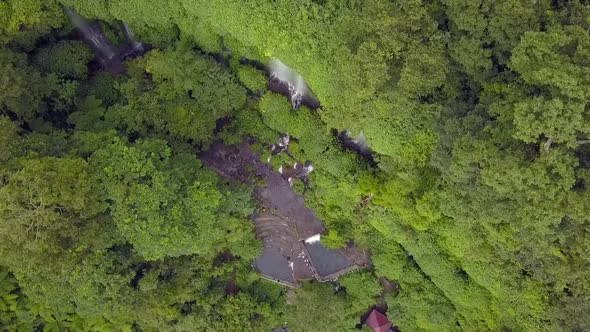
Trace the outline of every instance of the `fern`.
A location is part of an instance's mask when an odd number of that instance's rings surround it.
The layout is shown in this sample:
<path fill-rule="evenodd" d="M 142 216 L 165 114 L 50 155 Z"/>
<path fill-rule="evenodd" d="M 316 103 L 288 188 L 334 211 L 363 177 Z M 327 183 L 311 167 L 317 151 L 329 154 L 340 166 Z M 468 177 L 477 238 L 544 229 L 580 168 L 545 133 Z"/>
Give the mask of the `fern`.
<path fill-rule="evenodd" d="M 16 279 L 12 276 L 6 268 L 0 267 L 0 312 L 9 311 L 16 311 L 16 308 L 19 296 L 14 292 L 17 290 L 18 286 Z"/>

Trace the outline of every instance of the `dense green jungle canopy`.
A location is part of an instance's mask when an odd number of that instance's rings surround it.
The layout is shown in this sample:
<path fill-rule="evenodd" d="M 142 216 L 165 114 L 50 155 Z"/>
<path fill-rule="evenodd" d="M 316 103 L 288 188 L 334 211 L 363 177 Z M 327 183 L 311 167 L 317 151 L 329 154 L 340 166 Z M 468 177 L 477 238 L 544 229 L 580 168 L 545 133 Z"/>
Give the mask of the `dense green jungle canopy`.
<path fill-rule="evenodd" d="M 385 277 L 399 285 L 399 291 L 384 294 L 390 320 L 403 331 L 590 331 L 590 189 L 585 187 L 590 175 L 590 4 L 585 0 L 1 0 L 0 5 L 0 331 L 267 331 L 286 324 L 290 331 L 351 331 L 382 293 L 378 278 Z M 262 147 L 286 131 L 299 140 L 290 146 L 297 160 L 313 160 L 316 167 L 305 199 L 331 231 L 321 241 L 334 248 L 351 240 L 370 251 L 374 266 L 340 278 L 345 291 L 335 293 L 331 284 L 310 283 L 297 290 L 295 299 L 288 301 L 285 289 L 260 278 L 250 265 L 261 250 L 248 217 L 256 210 L 250 185 L 228 184 L 202 165 L 197 155 L 217 139 L 233 145 L 247 136 L 256 137 Z M 100 24 L 111 42 L 125 43 L 117 23 L 124 20 L 135 32 L 137 39 L 153 47 L 143 56 L 125 62 L 125 73 L 116 76 L 103 69 L 63 11 L 65 6 Z M 267 87 L 264 72 L 238 61 L 243 57 L 264 63 L 275 57 L 302 74 L 322 105 L 321 109 L 292 111 L 287 97 L 269 91 L 258 97 L 252 94 Z M 374 164 L 339 146 L 334 130 L 364 133 L 375 155 Z M 237 295 L 224 291 L 229 283 L 238 285 Z M 215 128 L 220 119 L 232 119 L 223 129 Z"/>

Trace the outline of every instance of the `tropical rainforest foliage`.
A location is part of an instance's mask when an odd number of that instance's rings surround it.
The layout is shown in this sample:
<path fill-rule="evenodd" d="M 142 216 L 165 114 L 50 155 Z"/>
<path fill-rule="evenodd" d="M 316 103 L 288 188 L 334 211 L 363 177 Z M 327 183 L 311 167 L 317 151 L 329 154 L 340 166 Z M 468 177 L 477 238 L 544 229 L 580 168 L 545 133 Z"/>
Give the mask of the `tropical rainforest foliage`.
<path fill-rule="evenodd" d="M 399 291 L 384 294 L 390 320 L 403 331 L 590 331 L 590 188 L 590 53 L 590 3 L 585 0 L 3 0 L 0 4 L 0 331 L 267 331 L 286 324 L 291 331 L 351 331 L 382 292 L 378 279 L 383 276 L 399 285 Z M 345 290 L 335 293 L 331 284 L 306 284 L 290 301 L 284 288 L 261 279 L 250 266 L 261 250 L 248 217 L 255 211 L 251 185 L 228 184 L 200 163 L 198 153 L 217 140 L 235 144 L 247 136 L 272 144 L 285 131 L 297 139 L 290 147 L 297 160 L 312 160 L 316 166 L 305 198 L 331 232 L 321 241 L 333 247 L 352 241 L 371 252 L 374 267 L 340 278 Z M 154 47 L 145 56 L 127 61 L 124 75 L 112 75 L 98 66 L 93 54 L 64 14 L 63 6 L 71 7 L 85 17 L 99 22 L 110 40 L 121 43 L 123 38 L 115 23 L 125 21 L 141 41 Z M 301 73 L 323 106 L 316 113 L 305 108 L 293 113 L 286 97 L 266 91 L 265 73 L 238 60 L 243 57 L 264 62 L 275 57 Z M 374 153 L 374 164 L 340 147 L 334 131 L 364 132 Z"/>

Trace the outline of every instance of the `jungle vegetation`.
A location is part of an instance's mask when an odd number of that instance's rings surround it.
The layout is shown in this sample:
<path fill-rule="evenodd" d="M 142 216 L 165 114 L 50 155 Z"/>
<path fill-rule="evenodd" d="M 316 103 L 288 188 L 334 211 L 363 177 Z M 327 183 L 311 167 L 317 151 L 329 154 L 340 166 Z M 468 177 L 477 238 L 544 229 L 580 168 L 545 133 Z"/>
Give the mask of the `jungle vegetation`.
<path fill-rule="evenodd" d="M 590 89 L 590 2 L 581 0 L 0 0 L 0 331 L 267 331 L 286 324 L 291 331 L 351 331 L 382 292 L 378 279 L 384 277 L 398 284 L 400 291 L 384 294 L 390 320 L 403 331 L 590 331 L 590 205 Z M 312 160 L 315 166 L 305 198 L 330 231 L 322 243 L 336 248 L 352 240 L 372 253 L 373 267 L 340 278 L 345 290 L 337 293 L 330 284 L 310 283 L 297 290 L 295 300 L 288 302 L 285 289 L 261 279 L 250 265 L 261 250 L 248 217 L 257 209 L 247 184 L 228 184 L 200 163 L 197 155 L 213 142 L 239 143 L 246 136 L 257 138 L 259 146 L 272 143 L 285 131 L 298 139 L 290 147 L 297 160 Z M 116 22 L 125 21 L 139 39 L 153 48 L 145 55 L 125 62 L 125 73 L 116 75 L 102 69 L 64 12 L 65 6 L 98 23 L 113 43 L 125 42 Z M 267 91 L 265 73 L 238 60 L 243 57 L 265 63 L 276 57 L 302 75 L 321 103 L 321 108 L 313 112 L 304 107 L 294 113 L 286 97 Z M 335 131 L 364 132 L 374 155 L 374 164 L 339 146 Z M 225 292 L 229 282 L 238 286 L 237 294 Z"/>

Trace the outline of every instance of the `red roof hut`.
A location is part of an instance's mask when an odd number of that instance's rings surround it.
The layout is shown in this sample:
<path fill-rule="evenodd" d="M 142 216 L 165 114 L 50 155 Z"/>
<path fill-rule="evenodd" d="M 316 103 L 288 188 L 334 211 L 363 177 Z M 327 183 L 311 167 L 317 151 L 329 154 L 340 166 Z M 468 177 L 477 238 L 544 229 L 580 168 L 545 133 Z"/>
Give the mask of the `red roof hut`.
<path fill-rule="evenodd" d="M 375 309 L 373 309 L 364 323 L 376 332 L 387 332 L 391 330 L 392 324 L 387 317 Z"/>

